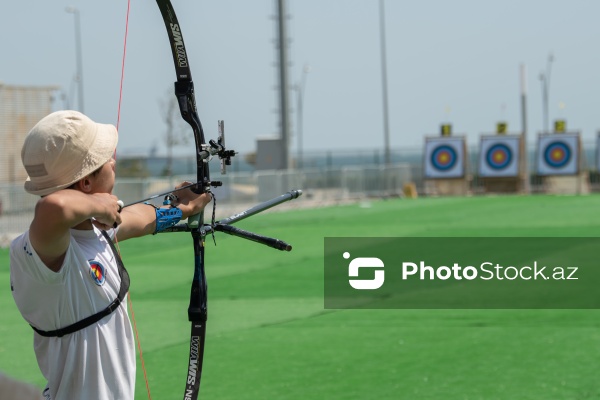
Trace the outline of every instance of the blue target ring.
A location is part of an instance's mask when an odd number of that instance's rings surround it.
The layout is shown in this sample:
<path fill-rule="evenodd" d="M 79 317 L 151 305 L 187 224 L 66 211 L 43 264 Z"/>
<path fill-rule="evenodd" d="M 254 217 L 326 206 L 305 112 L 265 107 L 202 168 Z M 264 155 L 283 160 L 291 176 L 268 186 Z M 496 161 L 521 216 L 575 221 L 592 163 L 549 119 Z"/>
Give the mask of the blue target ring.
<path fill-rule="evenodd" d="M 446 145 L 441 145 L 434 149 L 431 155 L 431 163 L 433 167 L 441 171 L 446 171 L 452 168 L 456 165 L 457 161 L 457 155 L 455 149 L 450 146 Z"/>
<path fill-rule="evenodd" d="M 544 160 L 550 167 L 555 168 L 561 168 L 568 164 L 571 158 L 571 150 L 567 143 L 560 141 L 554 141 L 547 145 L 544 154 Z"/>
<path fill-rule="evenodd" d="M 488 150 L 486 154 L 486 161 L 489 167 L 496 170 L 501 170 L 509 166 L 512 160 L 513 155 L 511 149 L 506 145 L 501 143 L 492 145 Z"/>

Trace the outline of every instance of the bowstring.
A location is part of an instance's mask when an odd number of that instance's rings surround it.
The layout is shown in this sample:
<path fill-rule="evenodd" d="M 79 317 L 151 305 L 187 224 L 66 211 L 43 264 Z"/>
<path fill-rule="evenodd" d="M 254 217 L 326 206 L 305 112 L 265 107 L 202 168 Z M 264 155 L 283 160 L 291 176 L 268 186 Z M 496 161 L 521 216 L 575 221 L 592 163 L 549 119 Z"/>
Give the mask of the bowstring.
<path fill-rule="evenodd" d="M 123 51 L 122 59 L 118 106 L 116 128 L 118 133 L 119 131 L 123 91 L 123 87 L 125 68 L 125 64 L 127 49 L 127 44 L 129 20 L 131 0 L 127 0 L 127 6 L 125 28 Z M 133 326 L 134 333 L 145 382 L 148 399 L 152 400 L 149 383 L 146 369 L 138 330 L 130 291 L 127 294 L 128 305 Z M 115 231 L 114 238 L 115 246 L 120 257 L 122 258 L 116 232 Z M 116 148 L 113 158 L 115 158 L 115 168 L 116 166 Z"/>

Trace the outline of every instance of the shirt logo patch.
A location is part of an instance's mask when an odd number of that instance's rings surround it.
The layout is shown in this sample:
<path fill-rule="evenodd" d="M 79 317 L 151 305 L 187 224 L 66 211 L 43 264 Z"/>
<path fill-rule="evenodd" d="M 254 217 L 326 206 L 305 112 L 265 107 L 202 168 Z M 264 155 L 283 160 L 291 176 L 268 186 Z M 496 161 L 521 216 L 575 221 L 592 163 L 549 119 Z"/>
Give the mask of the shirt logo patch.
<path fill-rule="evenodd" d="M 97 261 L 93 260 L 89 260 L 90 268 L 90 274 L 92 279 L 98 286 L 102 286 L 104 284 L 105 280 L 106 269 L 105 268 L 102 264 Z"/>

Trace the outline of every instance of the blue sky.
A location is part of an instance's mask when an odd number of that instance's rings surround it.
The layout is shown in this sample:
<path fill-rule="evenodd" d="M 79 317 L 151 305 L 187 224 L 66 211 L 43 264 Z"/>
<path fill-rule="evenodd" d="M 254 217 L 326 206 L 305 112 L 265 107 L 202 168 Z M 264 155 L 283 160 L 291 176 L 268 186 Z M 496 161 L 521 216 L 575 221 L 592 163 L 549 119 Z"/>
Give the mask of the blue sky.
<path fill-rule="evenodd" d="M 600 124 L 600 53 L 598 49 L 600 2 L 593 0 L 503 0 L 405 1 L 385 0 L 391 147 L 395 150 L 422 148 L 425 135 L 437 135 L 441 122 L 452 122 L 455 134 L 467 134 L 469 144 L 476 145 L 480 134 L 494 132 L 496 121 L 505 120 L 511 133 L 521 131 L 519 65 L 527 65 L 529 143 L 542 128 L 541 73 L 545 68 L 549 53 L 553 54 L 549 106 L 551 119 L 565 118 L 569 129 L 581 131 L 586 142 L 594 143 Z M 288 0 L 291 72 L 291 84 L 299 82 L 304 64 L 310 64 L 304 99 L 304 146 L 306 150 L 371 149 L 383 148 L 383 134 L 379 34 L 379 2 L 375 0 Z M 190 59 L 201 120 L 208 137 L 216 137 L 217 119 L 225 119 L 228 146 L 242 152 L 254 151 L 256 138 L 278 133 L 276 84 L 274 0 L 172 0 L 179 18 Z M 0 26 L 0 82 L 16 85 L 60 85 L 69 94 L 75 69 L 75 53 L 73 15 L 65 12 L 65 6 L 76 6 L 81 12 L 84 68 L 85 112 L 100 122 L 116 123 L 127 0 L 57 2 L 41 0 L 22 0 L 3 4 L 3 20 Z M 152 146 L 162 146 L 165 127 L 160 116 L 160 105 L 170 96 L 175 75 L 165 28 L 155 1 L 132 0 L 120 129 L 119 153 L 148 152 Z M 290 150 L 295 151 L 295 135 Z"/>

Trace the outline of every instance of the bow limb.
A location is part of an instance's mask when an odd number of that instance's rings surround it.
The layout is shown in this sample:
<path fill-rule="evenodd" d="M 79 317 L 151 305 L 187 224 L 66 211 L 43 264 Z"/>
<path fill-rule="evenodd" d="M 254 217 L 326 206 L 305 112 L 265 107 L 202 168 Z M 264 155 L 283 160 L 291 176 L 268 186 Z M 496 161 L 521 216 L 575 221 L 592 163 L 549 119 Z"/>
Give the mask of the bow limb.
<path fill-rule="evenodd" d="M 197 182 L 191 190 L 198 194 L 210 192 L 210 177 L 207 159 L 210 154 L 205 150 L 206 146 L 203 130 L 197 111 L 194 90 L 188 58 L 179 24 L 170 0 L 156 0 L 164 21 L 170 42 L 177 78 L 175 85 L 175 92 L 182 117 L 192 128 L 195 142 L 196 152 Z M 192 283 L 188 313 L 188 317 L 191 322 L 191 332 L 188 369 L 184 396 L 184 400 L 197 400 L 201 377 L 206 331 L 207 309 L 207 289 L 204 265 L 204 233 L 201 229 L 203 222 L 203 212 L 188 218 L 194 248 L 194 275 Z"/>

